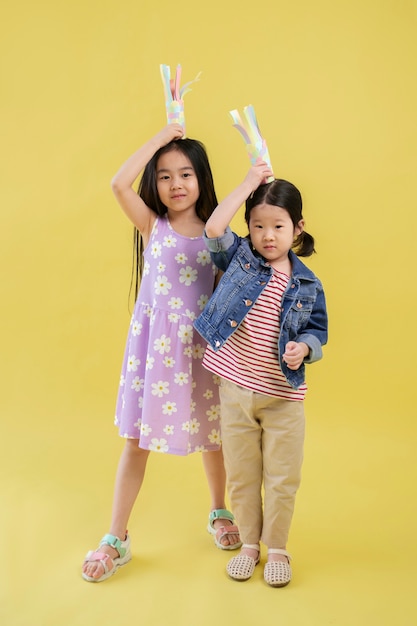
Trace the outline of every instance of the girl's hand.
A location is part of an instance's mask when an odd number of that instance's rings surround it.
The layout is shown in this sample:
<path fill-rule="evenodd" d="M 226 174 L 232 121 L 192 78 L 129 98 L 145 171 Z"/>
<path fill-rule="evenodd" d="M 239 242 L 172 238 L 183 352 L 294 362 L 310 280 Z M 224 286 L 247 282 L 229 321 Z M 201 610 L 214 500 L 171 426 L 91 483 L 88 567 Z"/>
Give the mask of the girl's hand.
<path fill-rule="evenodd" d="M 184 134 L 184 129 L 179 123 L 173 123 L 166 126 L 158 133 L 156 137 L 158 142 L 161 146 L 165 146 L 171 141 L 182 138 Z"/>
<path fill-rule="evenodd" d="M 297 370 L 302 364 L 305 358 L 309 353 L 309 349 L 308 345 L 303 342 L 298 343 L 293 341 L 291 341 L 286 344 L 286 348 L 285 352 L 283 356 L 283 360 L 287 365 L 289 369 L 293 370 Z"/>
<path fill-rule="evenodd" d="M 255 164 L 250 169 L 248 173 L 245 178 L 244 182 L 250 185 L 252 192 L 256 190 L 260 185 L 266 183 L 269 177 L 273 176 L 273 172 L 266 162 L 258 158 Z"/>

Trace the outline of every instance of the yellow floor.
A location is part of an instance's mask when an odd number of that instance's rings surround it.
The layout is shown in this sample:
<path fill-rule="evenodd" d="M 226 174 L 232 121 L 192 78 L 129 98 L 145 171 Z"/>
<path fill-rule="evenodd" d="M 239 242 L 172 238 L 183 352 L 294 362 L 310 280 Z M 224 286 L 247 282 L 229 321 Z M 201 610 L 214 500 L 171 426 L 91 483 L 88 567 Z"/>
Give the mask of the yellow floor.
<path fill-rule="evenodd" d="M 407 433 L 367 430 L 349 425 L 348 416 L 312 415 L 310 410 L 303 481 L 299 494 L 289 547 L 293 557 L 294 580 L 286 589 L 271 589 L 262 581 L 262 565 L 250 581 L 240 583 L 229 580 L 224 570 L 230 554 L 216 549 L 205 528 L 208 502 L 200 455 L 183 458 L 155 455 L 150 459 L 147 477 L 130 525 L 134 556 L 132 561 L 104 584 L 87 584 L 80 576 L 80 564 L 87 549 L 93 548 L 107 528 L 114 470 L 122 444 L 112 426 L 105 428 L 98 444 L 94 431 L 102 417 L 59 415 L 63 434 L 60 447 L 56 436 L 27 423 L 25 439 L 17 441 L 12 435 L 3 448 L 1 482 L 2 498 L 0 531 L 3 541 L 0 613 L 2 626 L 37 626 L 132 625 L 210 626 L 217 624 L 320 626 L 384 625 L 413 626 L 417 623 L 415 595 L 416 556 L 415 539 L 414 447 Z"/>

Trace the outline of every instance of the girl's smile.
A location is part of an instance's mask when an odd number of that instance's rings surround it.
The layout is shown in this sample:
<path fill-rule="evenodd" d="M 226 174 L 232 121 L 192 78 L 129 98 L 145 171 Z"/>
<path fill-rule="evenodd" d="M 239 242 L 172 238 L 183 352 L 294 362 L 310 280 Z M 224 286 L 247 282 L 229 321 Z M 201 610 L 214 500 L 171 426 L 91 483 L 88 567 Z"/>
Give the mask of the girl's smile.
<path fill-rule="evenodd" d="M 157 184 L 157 188 L 160 199 L 169 211 L 189 211 L 194 212 L 197 201 L 199 197 L 199 189 L 197 176 L 190 160 L 180 151 L 175 149 L 161 155 L 158 161 L 156 174 Z"/>

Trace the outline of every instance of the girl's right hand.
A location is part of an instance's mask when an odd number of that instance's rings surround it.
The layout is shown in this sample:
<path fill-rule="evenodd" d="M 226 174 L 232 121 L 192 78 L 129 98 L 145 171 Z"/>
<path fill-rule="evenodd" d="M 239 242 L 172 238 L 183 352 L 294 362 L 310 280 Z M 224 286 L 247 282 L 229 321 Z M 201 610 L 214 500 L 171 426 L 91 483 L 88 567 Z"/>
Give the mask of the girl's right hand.
<path fill-rule="evenodd" d="M 274 176 L 272 170 L 266 162 L 258 158 L 255 164 L 250 169 L 248 173 L 245 178 L 244 182 L 250 185 L 252 192 L 256 190 L 260 185 L 266 183 L 269 177 Z"/>
<path fill-rule="evenodd" d="M 162 146 L 167 145 L 171 141 L 182 138 L 184 134 L 184 129 L 180 124 L 176 123 L 172 123 L 165 126 L 157 135 L 158 142 Z"/>

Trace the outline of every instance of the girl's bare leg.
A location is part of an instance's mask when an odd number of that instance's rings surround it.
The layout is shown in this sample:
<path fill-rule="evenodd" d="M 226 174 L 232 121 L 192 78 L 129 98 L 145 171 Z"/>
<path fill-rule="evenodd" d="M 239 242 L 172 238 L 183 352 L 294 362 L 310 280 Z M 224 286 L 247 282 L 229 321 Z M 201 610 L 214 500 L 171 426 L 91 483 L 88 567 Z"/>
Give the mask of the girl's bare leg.
<path fill-rule="evenodd" d="M 138 447 L 138 440 L 134 439 L 127 439 L 121 455 L 116 475 L 111 524 L 109 533 L 123 540 L 125 537 L 128 521 L 135 502 L 143 482 L 149 450 L 144 450 Z M 99 562 L 86 562 L 83 566 L 83 572 L 93 578 L 100 578 L 104 572 L 103 565 Z M 100 546 L 100 552 L 109 554 L 110 558 L 114 558 L 118 556 L 118 552 L 113 548 L 107 545 Z M 112 562 L 109 562 L 109 567 L 112 568 Z"/>
<path fill-rule="evenodd" d="M 223 456 L 222 450 L 217 451 L 210 451 L 202 453 L 203 464 L 207 479 L 211 498 L 211 510 L 218 509 L 226 509 L 225 501 L 226 479 L 226 475 L 224 467 Z M 231 535 L 228 537 L 224 537 L 221 542 L 225 546 L 234 544 L 239 542 L 239 537 Z M 214 520 L 214 528 L 218 528 L 222 526 L 233 525 L 229 520 Z"/>

